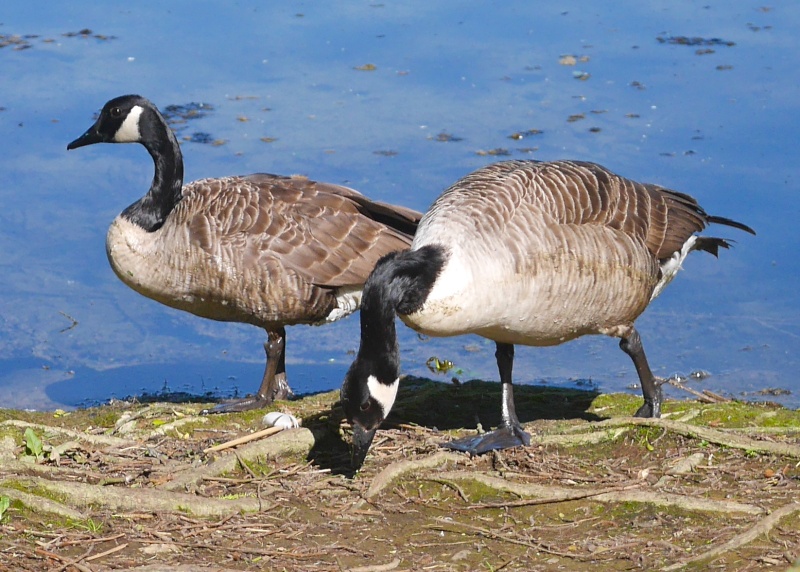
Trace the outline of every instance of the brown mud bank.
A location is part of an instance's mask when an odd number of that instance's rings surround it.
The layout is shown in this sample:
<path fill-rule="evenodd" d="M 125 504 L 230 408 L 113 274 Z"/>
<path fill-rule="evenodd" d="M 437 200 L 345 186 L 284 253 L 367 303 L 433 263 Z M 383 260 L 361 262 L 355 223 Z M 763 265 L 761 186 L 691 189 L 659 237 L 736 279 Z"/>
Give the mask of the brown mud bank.
<path fill-rule="evenodd" d="M 533 445 L 474 458 L 441 450 L 438 443 L 475 428 L 478 420 L 487 427 L 498 422 L 499 384 L 472 382 L 456 386 L 416 379 L 406 380 L 386 429 L 380 431 L 363 469 L 355 475 L 349 470 L 348 429 L 333 392 L 275 405 L 301 418 L 304 425 L 216 451 L 209 448 L 258 431 L 263 412 L 200 417 L 203 404 L 119 403 L 64 414 L 0 411 L 0 570 L 28 571 L 183 570 L 391 571 L 428 570 L 676 570 L 792 568 L 800 557 L 800 413 L 768 404 L 666 402 L 663 420 L 641 420 L 626 416 L 639 405 L 639 397 L 525 386 L 515 388 L 518 412 L 533 436 Z"/>

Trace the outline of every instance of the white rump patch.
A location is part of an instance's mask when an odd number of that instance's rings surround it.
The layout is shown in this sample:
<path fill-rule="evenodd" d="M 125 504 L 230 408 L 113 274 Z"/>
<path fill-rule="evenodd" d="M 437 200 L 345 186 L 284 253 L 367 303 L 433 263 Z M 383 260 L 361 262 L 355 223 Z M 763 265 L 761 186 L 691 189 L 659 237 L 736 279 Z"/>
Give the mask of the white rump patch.
<path fill-rule="evenodd" d="M 656 286 L 651 297 L 651 301 L 656 298 L 673 279 L 679 270 L 681 269 L 682 263 L 686 257 L 694 248 L 698 236 L 692 235 L 684 244 L 680 251 L 675 252 L 672 256 L 661 264 L 661 268 L 662 277 Z"/>
<path fill-rule="evenodd" d="M 140 106 L 136 105 L 130 111 L 120 127 L 115 134 L 113 140 L 118 143 L 129 143 L 138 142 L 140 139 L 139 120 L 144 108 Z"/>
<path fill-rule="evenodd" d="M 338 290 L 336 295 L 337 305 L 324 320 L 325 323 L 336 321 L 354 312 L 359 309 L 361 303 L 362 293 L 362 286 L 352 286 L 350 287 L 343 287 Z"/>
<path fill-rule="evenodd" d="M 395 401 L 399 385 L 399 378 L 389 385 L 380 382 L 374 375 L 369 375 L 367 383 L 370 394 L 381 406 L 383 412 L 383 416 L 386 417 L 391 409 Z"/>

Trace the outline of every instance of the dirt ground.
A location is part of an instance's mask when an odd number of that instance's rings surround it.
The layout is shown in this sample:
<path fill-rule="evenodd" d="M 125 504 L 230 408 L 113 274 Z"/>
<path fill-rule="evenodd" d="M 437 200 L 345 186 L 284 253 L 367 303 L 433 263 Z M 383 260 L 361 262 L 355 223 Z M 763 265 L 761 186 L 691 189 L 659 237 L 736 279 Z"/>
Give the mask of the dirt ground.
<path fill-rule="evenodd" d="M 337 392 L 276 404 L 275 408 L 301 417 L 303 426 L 212 452 L 208 448 L 261 430 L 262 412 L 201 417 L 201 403 L 119 403 L 65 414 L 0 411 L 0 571 L 178 570 L 381 571 L 697 570 L 800 569 L 800 413 L 768 404 L 668 402 L 661 420 L 639 420 L 626 416 L 640 404 L 637 397 L 527 386 L 516 387 L 518 414 L 533 435 L 532 446 L 472 458 L 439 448 L 441 442 L 476 429 L 476 420 L 488 427 L 498 423 L 499 384 L 472 382 L 456 386 L 409 378 L 404 381 L 394 412 L 379 434 L 362 470 L 354 475 L 349 468 L 349 429 L 336 402 Z"/>

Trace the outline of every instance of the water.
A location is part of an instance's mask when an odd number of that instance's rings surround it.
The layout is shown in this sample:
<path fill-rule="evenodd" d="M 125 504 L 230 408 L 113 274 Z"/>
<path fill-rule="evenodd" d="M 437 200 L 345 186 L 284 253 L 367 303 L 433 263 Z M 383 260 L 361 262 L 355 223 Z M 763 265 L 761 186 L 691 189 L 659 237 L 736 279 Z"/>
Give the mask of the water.
<path fill-rule="evenodd" d="M 349 185 L 375 198 L 424 210 L 453 180 L 483 165 L 506 157 L 593 160 L 631 178 L 662 184 L 695 195 L 709 212 L 741 220 L 758 230 L 757 238 L 719 226 L 710 230 L 737 242 L 717 260 L 694 254 L 679 277 L 637 322 L 655 374 L 665 376 L 704 370 L 712 375 L 691 387 L 800 407 L 797 352 L 800 326 L 797 142 L 800 3 L 733 1 L 715 3 L 687 1 L 663 2 L 472 3 L 416 1 L 392 4 L 269 2 L 143 2 L 114 6 L 92 3 L 10 3 L 0 16 L 0 35 L 25 36 L 0 49 L 0 173 L 0 404 L 5 407 L 64 408 L 147 391 L 246 392 L 255 390 L 263 368 L 263 332 L 253 327 L 212 322 L 163 307 L 134 293 L 115 278 L 105 258 L 104 235 L 112 217 L 147 190 L 152 174 L 151 160 L 140 146 L 98 146 L 67 153 L 64 146 L 84 131 L 106 99 L 125 93 L 141 93 L 161 106 L 205 103 L 208 114 L 181 125 L 187 179 L 262 171 L 305 174 L 315 179 Z M 591 337 L 556 348 L 518 348 L 514 372 L 519 383 L 588 384 L 603 391 L 627 390 L 637 380 L 630 361 L 610 338 Z M 287 366 L 293 387 L 300 392 L 337 389 L 359 341 L 357 316 L 330 326 L 289 328 Z M 424 363 L 432 356 L 455 361 L 461 378 L 497 379 L 493 344 L 477 337 L 422 340 L 403 327 L 400 340 L 405 372 L 431 376 Z M 766 388 L 788 389 L 792 394 L 766 397 L 753 393 Z"/>

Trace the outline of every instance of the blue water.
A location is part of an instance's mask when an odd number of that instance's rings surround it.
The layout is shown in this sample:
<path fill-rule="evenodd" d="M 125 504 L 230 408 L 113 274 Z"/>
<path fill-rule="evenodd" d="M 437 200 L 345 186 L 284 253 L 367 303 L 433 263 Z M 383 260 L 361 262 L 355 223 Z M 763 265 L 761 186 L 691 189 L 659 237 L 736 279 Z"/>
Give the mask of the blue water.
<path fill-rule="evenodd" d="M 445 187 L 472 170 L 501 158 L 573 158 L 599 162 L 623 175 L 689 192 L 711 213 L 742 220 L 759 231 L 756 238 L 725 227 L 709 229 L 737 243 L 717 259 L 696 253 L 678 278 L 637 322 L 655 374 L 665 376 L 703 370 L 712 376 L 691 386 L 747 399 L 768 399 L 799 407 L 798 354 L 800 327 L 797 136 L 800 119 L 800 5 L 796 2 L 724 1 L 504 3 L 423 2 L 383 3 L 250 2 L 140 2 L 114 5 L 84 1 L 7 3 L 0 18 L 0 128 L 0 407 L 63 408 L 159 389 L 221 394 L 254 391 L 263 370 L 263 332 L 253 327 L 208 321 L 161 306 L 131 291 L 115 278 L 105 258 L 104 235 L 112 217 L 148 189 L 153 165 L 141 146 L 100 145 L 67 153 L 64 146 L 84 131 L 106 99 L 125 93 L 138 92 L 161 106 L 205 103 L 208 114 L 180 125 L 187 179 L 254 172 L 301 173 L 315 179 L 349 185 L 373 197 L 424 210 Z M 634 391 L 635 372 L 615 340 L 595 337 L 554 348 L 518 348 L 514 376 L 519 383 L 590 384 L 602 391 Z M 288 331 L 288 370 L 293 387 L 300 392 L 337 389 L 359 341 L 357 316 L 324 328 L 294 327 Z M 431 355 L 456 362 L 462 378 L 497 379 L 493 344 L 476 337 L 422 340 L 405 328 L 400 335 L 404 372 L 431 376 L 424 363 Z M 766 397 L 753 393 L 766 388 L 790 390 L 788 395 Z"/>

